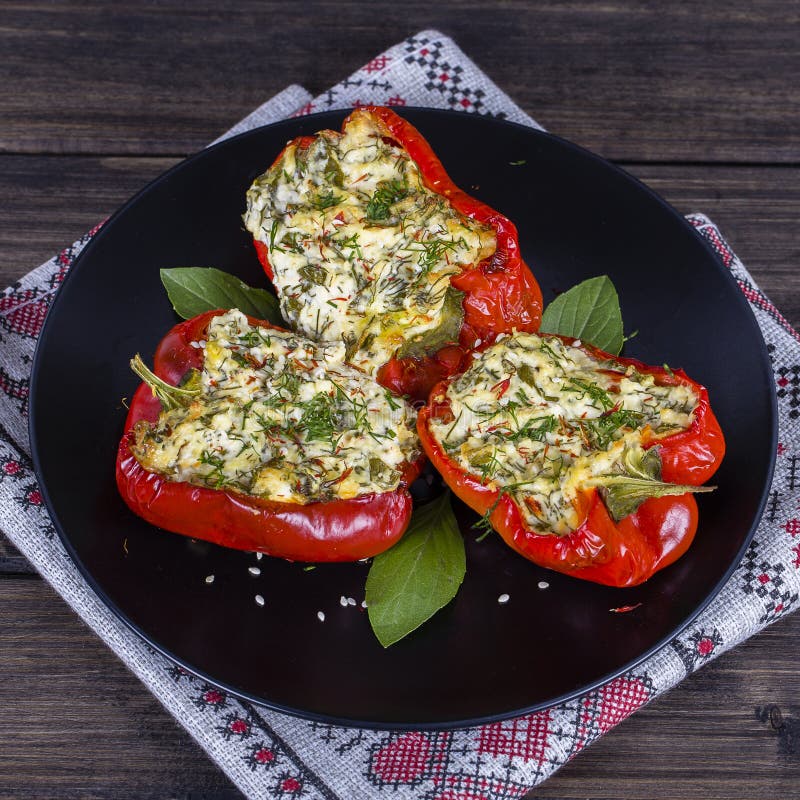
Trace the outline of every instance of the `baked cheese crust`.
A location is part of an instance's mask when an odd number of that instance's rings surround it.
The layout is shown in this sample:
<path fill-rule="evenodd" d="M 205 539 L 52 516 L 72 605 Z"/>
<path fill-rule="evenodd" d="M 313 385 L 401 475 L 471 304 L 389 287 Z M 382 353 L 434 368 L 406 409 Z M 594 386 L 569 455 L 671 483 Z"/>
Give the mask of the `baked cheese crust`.
<path fill-rule="evenodd" d="M 343 133 L 322 130 L 307 147 L 290 142 L 276 164 L 254 182 L 248 192 L 244 224 L 253 237 L 266 246 L 283 315 L 291 327 L 316 342 L 344 342 L 350 362 L 372 374 L 394 355 L 417 355 L 403 350 L 405 343 L 439 342 L 457 340 L 463 315 L 460 293 L 450 287 L 450 276 L 493 255 L 497 245 L 493 229 L 459 214 L 446 199 L 424 186 L 418 166 L 401 146 L 386 136 L 378 121 L 367 112 L 354 112 Z"/>
<path fill-rule="evenodd" d="M 448 400 L 453 419 L 431 418 L 430 428 L 434 437 L 462 469 L 514 498 L 528 526 L 537 532 L 563 535 L 575 530 L 581 521 L 574 505 L 578 492 L 592 485 L 592 479 L 624 472 L 624 455 L 641 450 L 644 437 L 649 442 L 690 427 L 699 398 L 688 385 L 657 385 L 653 376 L 612 360 L 602 361 L 554 336 L 521 333 L 499 337 L 495 344 L 476 355 L 469 369 L 449 385 L 444 396 L 433 401 Z"/>
<path fill-rule="evenodd" d="M 154 425 L 142 420 L 135 426 L 132 452 L 144 468 L 173 480 L 220 489 L 227 489 L 260 498 L 302 504 L 398 489 L 403 462 L 412 462 L 420 455 L 413 408 L 357 369 L 343 363 L 343 345 L 316 344 L 297 334 L 251 325 L 246 316 L 236 309 L 211 319 L 205 340 L 195 344 L 204 353 L 198 393 L 189 406 L 162 412 Z"/>

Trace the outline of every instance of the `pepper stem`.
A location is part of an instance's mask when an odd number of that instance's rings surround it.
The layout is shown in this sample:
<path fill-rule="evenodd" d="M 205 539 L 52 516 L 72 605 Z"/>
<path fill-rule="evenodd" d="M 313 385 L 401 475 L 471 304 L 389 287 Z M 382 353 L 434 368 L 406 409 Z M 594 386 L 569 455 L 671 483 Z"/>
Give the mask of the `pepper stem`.
<path fill-rule="evenodd" d="M 656 447 L 647 450 L 637 447 L 626 450 L 621 463 L 626 474 L 619 474 L 600 476 L 591 480 L 590 484 L 598 487 L 611 517 L 617 522 L 633 513 L 649 498 L 682 495 L 688 493 L 704 493 L 712 491 L 717 487 L 685 485 L 666 483 L 661 480 L 661 459 Z"/>
<path fill-rule="evenodd" d="M 191 370 L 187 380 L 180 386 L 174 386 L 165 382 L 151 371 L 142 360 L 141 355 L 137 354 L 130 362 L 130 367 L 139 378 L 150 387 L 154 397 L 158 398 L 164 410 L 171 410 L 183 407 L 188 407 L 196 396 L 200 395 L 201 389 L 200 372 L 195 369 Z"/>

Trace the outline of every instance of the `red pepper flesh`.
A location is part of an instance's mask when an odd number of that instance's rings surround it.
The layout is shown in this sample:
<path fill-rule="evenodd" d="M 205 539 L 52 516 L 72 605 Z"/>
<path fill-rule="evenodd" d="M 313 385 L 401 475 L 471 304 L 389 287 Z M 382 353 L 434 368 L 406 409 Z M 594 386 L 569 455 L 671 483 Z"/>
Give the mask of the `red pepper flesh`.
<path fill-rule="evenodd" d="M 449 379 L 434 387 L 428 404 L 418 414 L 418 431 L 425 452 L 454 494 L 481 515 L 489 514 L 488 521 L 511 548 L 538 565 L 579 578 L 615 587 L 633 586 L 644 582 L 656 572 L 677 560 L 689 547 L 697 530 L 698 514 L 696 502 L 692 494 L 647 499 L 634 513 L 617 522 L 612 519 L 596 486 L 580 492 L 575 507 L 583 521 L 577 529 L 564 536 L 539 533 L 527 527 L 522 513 L 514 500 L 495 486 L 481 482 L 479 477 L 466 471 L 450 457 L 431 432 L 430 423 L 433 418 L 451 416 L 445 394 Z M 709 404 L 707 391 L 682 371 L 650 366 L 633 359 L 615 357 L 584 344 L 580 347 L 595 358 L 612 360 L 625 367 L 630 364 L 639 372 L 652 374 L 660 385 L 689 385 L 699 398 L 692 423 L 686 430 L 661 438 L 643 438 L 643 447 L 658 446 L 662 462 L 662 478 L 665 482 L 698 486 L 707 481 L 719 466 L 725 451 L 724 437 Z"/>
<path fill-rule="evenodd" d="M 403 534 L 412 513 L 412 501 L 407 487 L 419 473 L 422 459 L 405 465 L 399 488 L 389 492 L 369 494 L 350 499 L 299 504 L 266 500 L 222 489 L 214 489 L 170 480 L 141 466 L 130 449 L 134 426 L 139 420 L 156 421 L 162 406 L 146 384 L 141 384 L 133 396 L 117 455 L 116 476 L 119 492 L 132 511 L 152 524 L 170 531 L 236 549 L 261 552 L 290 560 L 313 562 L 353 561 L 378 554 L 392 546 Z M 190 344 L 204 339 L 209 320 L 223 311 L 210 311 L 174 326 L 160 343 L 154 358 L 154 373 L 170 384 L 177 385 L 191 368 L 202 368 L 203 352 Z M 250 319 L 251 324 L 273 328 L 266 322 Z"/>

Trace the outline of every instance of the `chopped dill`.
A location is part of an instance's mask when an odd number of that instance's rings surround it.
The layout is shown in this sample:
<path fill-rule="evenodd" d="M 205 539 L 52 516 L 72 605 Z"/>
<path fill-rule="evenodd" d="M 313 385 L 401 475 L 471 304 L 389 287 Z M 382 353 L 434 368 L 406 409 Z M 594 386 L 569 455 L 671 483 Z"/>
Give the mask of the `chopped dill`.
<path fill-rule="evenodd" d="M 408 195 L 409 188 L 406 182 L 398 179 L 380 182 L 372 197 L 368 200 L 365 210 L 365 218 L 372 221 L 388 220 L 391 214 L 391 206 Z"/>

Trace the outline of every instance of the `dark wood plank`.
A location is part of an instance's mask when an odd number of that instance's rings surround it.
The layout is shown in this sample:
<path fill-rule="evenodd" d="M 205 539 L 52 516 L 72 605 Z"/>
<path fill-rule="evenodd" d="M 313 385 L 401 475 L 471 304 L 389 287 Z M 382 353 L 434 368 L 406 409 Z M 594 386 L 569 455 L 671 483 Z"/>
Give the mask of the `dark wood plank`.
<path fill-rule="evenodd" d="M 605 3 L 505 0 L 493 3 L 415 0 L 372 3 L 367 14 L 359 0 L 312 0 L 291 11 L 285 4 L 252 0 L 222 5 L 208 0 L 124 4 L 92 1 L 54 2 L 4 2 L 0 43 L 3 83 L 15 89 L 0 94 L 0 151 L 166 154 L 193 152 L 288 83 L 299 82 L 316 94 L 356 70 L 380 51 L 423 28 L 436 27 L 448 34 L 524 108 L 554 132 L 583 143 L 608 157 L 643 160 L 797 162 L 800 139 L 800 52 L 800 22 L 793 4 L 777 0 L 730 4 L 613 2 Z"/>
<path fill-rule="evenodd" d="M 800 168 L 753 167 L 729 165 L 711 166 L 677 166 L 636 164 L 626 166 L 627 170 L 646 183 L 683 213 L 702 212 L 711 217 L 762 289 L 795 328 L 800 328 L 800 273 L 797 268 L 800 252 L 797 222 L 800 217 Z"/>
<path fill-rule="evenodd" d="M 7 577 L 0 580 L 0 705 L 0 798 L 73 798 L 77 797 L 136 798 L 241 797 L 227 778 L 139 682 L 43 581 Z"/>
<path fill-rule="evenodd" d="M 6 286 L 40 264 L 49 259 L 108 217 L 149 182 L 177 162 L 175 158 L 124 158 L 0 156 L 0 194 L 3 210 L 0 220 L 0 284 Z"/>

